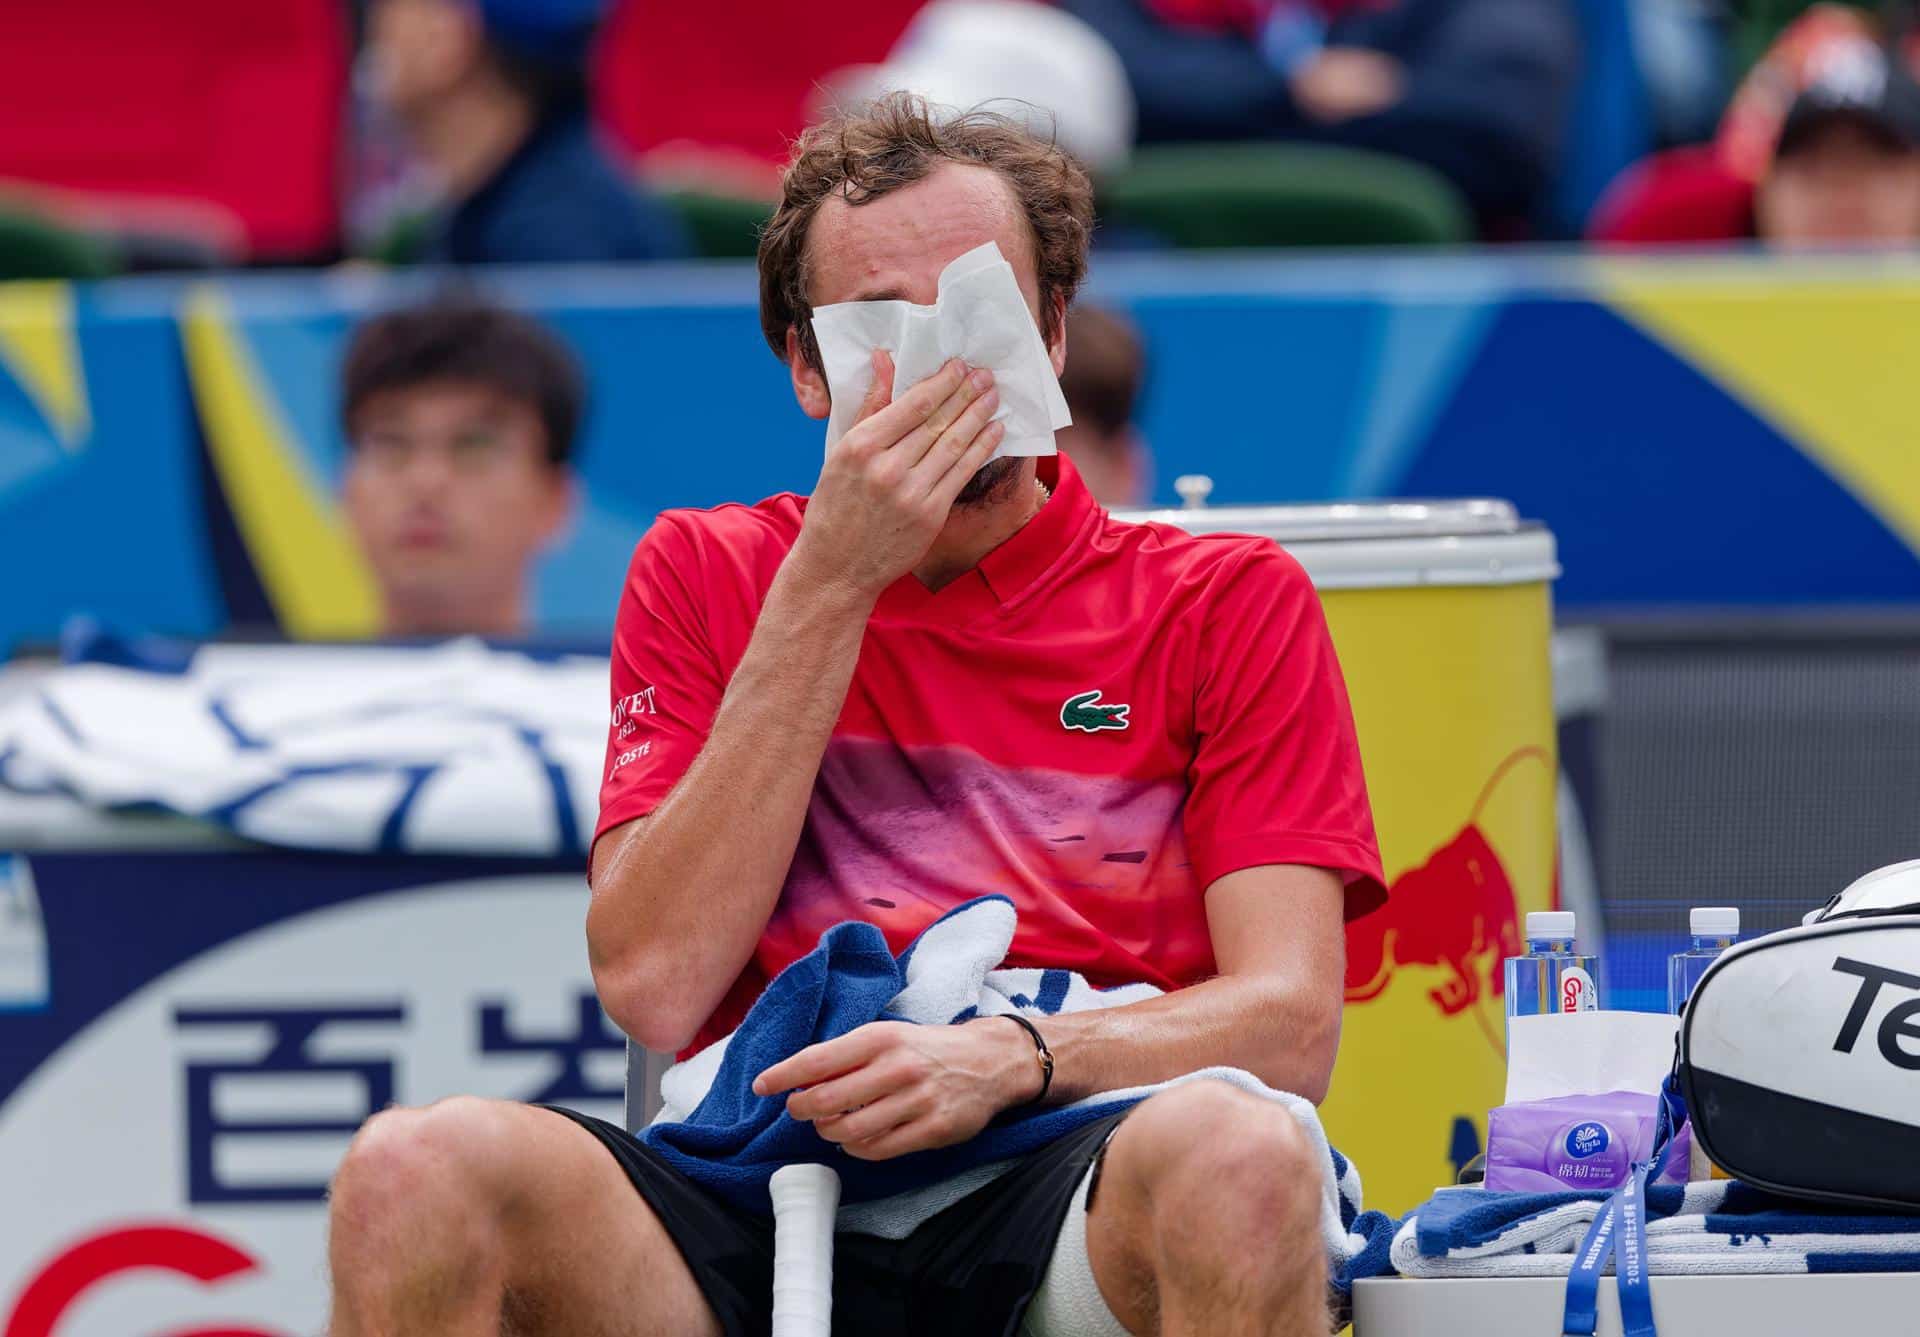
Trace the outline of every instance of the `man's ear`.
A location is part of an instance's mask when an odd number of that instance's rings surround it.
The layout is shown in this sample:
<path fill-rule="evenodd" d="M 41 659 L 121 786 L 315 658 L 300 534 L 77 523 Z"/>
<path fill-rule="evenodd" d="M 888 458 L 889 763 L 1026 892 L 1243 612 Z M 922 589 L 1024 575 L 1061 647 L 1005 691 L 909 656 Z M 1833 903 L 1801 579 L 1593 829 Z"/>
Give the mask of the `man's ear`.
<path fill-rule="evenodd" d="M 808 363 L 802 352 L 797 327 L 789 326 L 786 333 L 785 351 L 796 399 L 803 411 L 811 418 L 824 419 L 829 416 L 831 408 L 830 392 L 823 374 Z"/>
<path fill-rule="evenodd" d="M 1064 373 L 1066 362 L 1066 330 L 1067 304 L 1064 296 L 1057 293 L 1051 298 L 1054 335 L 1048 342 L 1049 358 L 1056 377 Z"/>

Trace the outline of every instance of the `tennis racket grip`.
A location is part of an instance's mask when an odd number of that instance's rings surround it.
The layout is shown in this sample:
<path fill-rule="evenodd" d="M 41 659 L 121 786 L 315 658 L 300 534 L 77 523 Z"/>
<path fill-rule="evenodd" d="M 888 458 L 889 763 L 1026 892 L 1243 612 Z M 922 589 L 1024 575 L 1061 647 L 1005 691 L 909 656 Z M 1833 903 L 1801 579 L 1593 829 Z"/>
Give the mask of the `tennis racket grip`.
<path fill-rule="evenodd" d="M 783 1167 L 771 1176 L 770 1189 L 775 1225 L 772 1337 L 831 1337 L 833 1233 L 840 1192 L 840 1179 L 831 1168 L 816 1164 L 796 1164 Z"/>

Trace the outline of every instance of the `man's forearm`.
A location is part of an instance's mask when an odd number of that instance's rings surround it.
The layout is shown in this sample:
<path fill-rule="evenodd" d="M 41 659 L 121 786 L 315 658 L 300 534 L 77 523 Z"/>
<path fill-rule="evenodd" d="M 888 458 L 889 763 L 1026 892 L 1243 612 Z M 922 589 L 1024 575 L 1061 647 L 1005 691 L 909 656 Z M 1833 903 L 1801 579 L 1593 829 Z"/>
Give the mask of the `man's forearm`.
<path fill-rule="evenodd" d="M 1341 999 L 1289 988 L 1284 978 L 1253 974 L 1221 976 L 1160 997 L 1120 1007 L 1062 1014 L 1039 1021 L 1039 1028 L 1055 1054 L 1056 1068 L 1048 1103 L 1064 1103 L 1102 1092 L 1164 1081 L 1209 1066 L 1243 1068 L 1273 1087 L 1319 1102 L 1326 1094 L 1339 1039 Z"/>
<path fill-rule="evenodd" d="M 588 939 L 596 984 L 615 1021 L 651 1047 L 680 1048 L 717 1004 L 747 961 L 773 910 L 793 857 L 822 755 L 845 701 L 873 598 L 812 575 L 791 557 L 776 576 L 748 645 L 717 712 L 707 742 L 676 788 L 648 817 L 604 839 L 596 854 Z"/>
<path fill-rule="evenodd" d="M 1313 865 L 1256 865 L 1222 875 L 1207 889 L 1206 907 L 1220 975 L 1176 992 L 1134 1004 L 1030 1018 L 1055 1055 L 1054 1076 L 1046 1098 L 1055 1105 L 1110 1091 L 1160 1083 L 1209 1067 L 1236 1067 L 1317 1103 L 1326 1093 L 1336 1053 L 1343 1000 L 1345 883 L 1340 873 Z M 879 1021 L 808 1047 L 759 1073 L 754 1090 L 764 1096 L 789 1092 L 788 1111 L 858 1158 L 879 1160 L 965 1141 L 1000 1113 L 1040 1098 L 1044 1076 L 1027 1029 L 990 1016 L 948 1026 Z"/>
<path fill-rule="evenodd" d="M 806 1048 L 758 1073 L 753 1090 L 764 1097 L 787 1093 L 787 1111 L 857 1158 L 880 1160 L 966 1141 L 1004 1110 L 1030 1104 L 1042 1093 L 1043 1073 L 1027 1030 L 1000 1016 L 947 1026 L 878 1021 Z M 1211 1066 L 1249 1070 L 1271 1086 L 1319 1102 L 1326 1092 L 1338 1038 L 1341 994 L 1295 982 L 1290 993 L 1286 975 L 1266 972 L 1224 976 L 1135 1005 L 1031 1018 L 1055 1054 L 1054 1078 L 1045 1096 L 1056 1105 L 1105 1092 L 1161 1083 Z"/>
<path fill-rule="evenodd" d="M 655 1048 L 682 1048 L 722 999 L 751 954 L 776 905 L 795 850 L 824 750 L 845 702 L 869 616 L 881 592 L 926 557 L 950 517 L 954 499 L 1002 438 L 991 374 L 953 359 L 894 401 L 894 367 L 886 353 L 875 351 L 872 383 L 852 428 L 830 447 L 798 537 L 767 594 L 749 644 L 719 706 L 705 745 L 673 792 L 647 817 L 598 842 L 588 929 L 590 960 L 602 1001 L 627 1033 Z"/>

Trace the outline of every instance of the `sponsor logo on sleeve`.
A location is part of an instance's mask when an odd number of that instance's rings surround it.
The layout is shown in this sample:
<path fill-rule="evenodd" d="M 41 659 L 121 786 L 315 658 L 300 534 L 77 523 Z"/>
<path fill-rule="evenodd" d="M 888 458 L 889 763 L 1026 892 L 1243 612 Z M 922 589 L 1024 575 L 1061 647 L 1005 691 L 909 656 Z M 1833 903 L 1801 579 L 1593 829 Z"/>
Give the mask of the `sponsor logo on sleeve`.
<path fill-rule="evenodd" d="M 628 766 L 650 754 L 653 740 L 649 739 L 635 747 L 628 749 L 617 756 L 609 770 L 609 778 Z"/>
<path fill-rule="evenodd" d="M 642 690 L 618 699 L 613 704 L 611 726 L 618 728 L 641 716 L 657 715 L 656 700 L 656 688 L 651 685 Z"/>
<path fill-rule="evenodd" d="M 657 715 L 656 686 L 649 685 L 641 691 L 619 698 L 613 704 L 610 726 L 615 744 L 623 743 L 638 730 L 641 718 Z"/>

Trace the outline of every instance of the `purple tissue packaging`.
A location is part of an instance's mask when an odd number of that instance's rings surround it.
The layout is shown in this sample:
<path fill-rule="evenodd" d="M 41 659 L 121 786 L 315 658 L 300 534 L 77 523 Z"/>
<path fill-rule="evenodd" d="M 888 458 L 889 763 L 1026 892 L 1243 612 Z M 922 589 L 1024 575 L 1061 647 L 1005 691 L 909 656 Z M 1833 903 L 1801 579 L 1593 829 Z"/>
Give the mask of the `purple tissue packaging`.
<path fill-rule="evenodd" d="M 1596 1095 L 1577 1095 L 1504 1105 L 1489 1112 L 1484 1188 L 1490 1191 L 1552 1192 L 1614 1189 L 1626 1181 L 1633 1163 L 1648 1156 L 1653 1146 L 1659 1097 L 1645 1093 L 1617 1091 Z M 1667 1185 L 1687 1182 L 1691 1131 L 1684 1124 L 1671 1141 L 1664 1168 L 1652 1182 Z"/>

